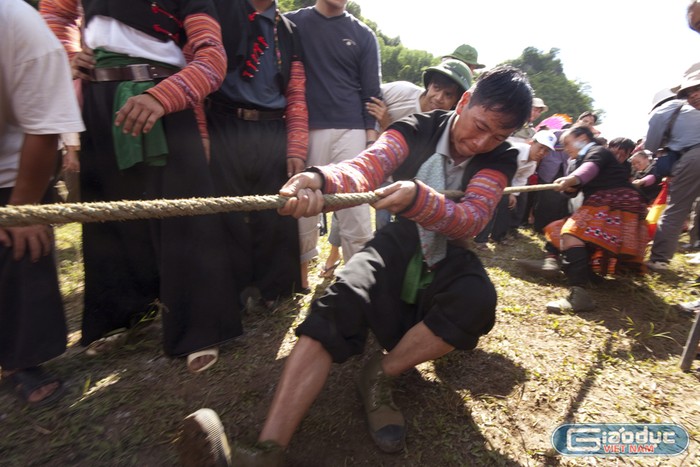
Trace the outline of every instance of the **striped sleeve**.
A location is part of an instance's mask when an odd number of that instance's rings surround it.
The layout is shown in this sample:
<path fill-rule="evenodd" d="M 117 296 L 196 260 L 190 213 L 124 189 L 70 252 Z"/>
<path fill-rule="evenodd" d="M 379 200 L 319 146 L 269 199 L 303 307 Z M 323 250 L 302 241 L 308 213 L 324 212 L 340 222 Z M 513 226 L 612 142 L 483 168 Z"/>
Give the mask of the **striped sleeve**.
<path fill-rule="evenodd" d="M 452 239 L 468 238 L 477 235 L 486 225 L 492 216 L 508 182 L 507 176 L 498 170 L 488 169 L 482 169 L 471 179 L 465 191 L 465 195 L 458 204 L 421 182 L 416 180 L 417 194 L 414 204 L 400 215 L 416 222 L 426 229 L 438 232 Z"/>
<path fill-rule="evenodd" d="M 81 50 L 80 31 L 80 26 L 82 15 L 82 9 L 79 0 L 42 0 L 39 5 L 39 11 L 46 23 L 62 44 L 71 60 L 75 54 Z"/>
<path fill-rule="evenodd" d="M 315 168 L 324 178 L 324 192 L 329 194 L 340 193 L 352 193 L 367 192 L 375 189 L 380 186 L 397 167 L 408 157 L 409 148 L 402 134 L 395 130 L 388 130 L 382 134 L 374 144 L 355 158 L 335 164 Z"/>
<path fill-rule="evenodd" d="M 184 22 L 184 26 L 188 39 L 188 45 L 193 56 L 192 60 L 179 72 L 162 81 L 156 86 L 146 91 L 159 101 L 168 114 L 188 108 L 193 108 L 212 92 L 218 89 L 223 81 L 226 71 L 226 56 L 222 42 L 220 25 L 215 19 L 208 15 L 199 13 L 187 16 Z"/>
<path fill-rule="evenodd" d="M 287 132 L 287 158 L 298 158 L 305 161 L 307 157 L 309 132 L 308 127 L 308 110 L 305 91 L 306 87 L 306 78 L 305 71 L 302 61 L 294 60 L 291 64 L 291 74 L 286 94 L 287 104 L 285 111 L 285 115 Z"/>

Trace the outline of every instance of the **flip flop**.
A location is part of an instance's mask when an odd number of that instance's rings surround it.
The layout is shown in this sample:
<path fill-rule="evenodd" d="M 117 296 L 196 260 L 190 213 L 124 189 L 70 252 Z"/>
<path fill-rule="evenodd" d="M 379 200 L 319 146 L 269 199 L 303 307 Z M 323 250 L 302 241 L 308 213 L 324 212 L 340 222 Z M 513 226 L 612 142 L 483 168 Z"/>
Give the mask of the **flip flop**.
<path fill-rule="evenodd" d="M 62 380 L 46 372 L 40 367 L 32 367 L 16 371 L 8 376 L 3 376 L 2 380 L 4 384 L 10 387 L 13 393 L 29 407 L 43 407 L 51 404 L 57 401 L 65 394 L 66 390 Z M 54 391 L 39 401 L 33 402 L 28 400 L 33 392 L 52 383 L 59 383 Z"/>
<path fill-rule="evenodd" d="M 336 269 L 340 264 L 341 260 L 339 259 L 331 266 L 327 268 L 325 265 L 321 267 L 321 269 L 319 273 L 319 277 L 328 279 L 333 278 L 335 274 L 334 273 Z"/>
<path fill-rule="evenodd" d="M 128 332 L 126 328 L 120 328 L 109 333 L 105 336 L 90 343 L 85 350 L 85 354 L 89 356 L 99 356 L 108 353 L 121 346 L 125 343 L 128 336 Z"/>
<path fill-rule="evenodd" d="M 187 366 L 189 371 L 193 373 L 200 373 L 210 368 L 218 361 L 219 351 L 217 347 L 211 348 L 191 353 L 187 357 Z M 210 356 L 215 357 L 202 367 L 196 370 L 192 370 L 192 365 L 195 360 L 200 357 Z"/>

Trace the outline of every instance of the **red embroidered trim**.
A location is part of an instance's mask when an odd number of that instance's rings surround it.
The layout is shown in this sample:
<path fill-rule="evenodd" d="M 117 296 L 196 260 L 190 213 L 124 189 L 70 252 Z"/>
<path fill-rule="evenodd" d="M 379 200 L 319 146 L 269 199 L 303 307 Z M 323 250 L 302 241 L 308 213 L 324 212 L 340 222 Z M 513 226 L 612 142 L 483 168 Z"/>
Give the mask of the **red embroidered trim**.
<path fill-rule="evenodd" d="M 168 36 L 174 41 L 178 44 L 179 44 L 180 37 L 179 33 L 177 33 L 173 34 L 168 31 L 157 24 L 156 24 L 154 25 L 153 26 L 153 30 L 160 33 L 164 34 Z"/>
<path fill-rule="evenodd" d="M 179 28 L 183 28 L 183 23 L 176 18 L 175 16 L 163 9 L 162 9 L 155 1 L 151 3 L 151 9 L 154 14 L 162 14 L 166 16 L 176 23 Z"/>

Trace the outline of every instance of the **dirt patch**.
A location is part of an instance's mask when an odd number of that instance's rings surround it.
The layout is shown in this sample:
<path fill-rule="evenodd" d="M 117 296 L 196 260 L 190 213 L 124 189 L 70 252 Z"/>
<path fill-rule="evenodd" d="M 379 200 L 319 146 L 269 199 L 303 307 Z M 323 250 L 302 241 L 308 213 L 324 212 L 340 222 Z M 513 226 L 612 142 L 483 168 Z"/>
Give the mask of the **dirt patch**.
<path fill-rule="evenodd" d="M 481 254 L 499 293 L 497 324 L 473 352 L 456 352 L 434 362 L 425 363 L 398 379 L 395 398 L 409 422 L 407 450 L 395 456 L 378 452 L 369 438 L 354 383 L 363 356 L 333 367 L 329 381 L 297 433 L 288 451 L 287 466 L 547 465 L 700 465 L 700 410 L 698 361 L 690 373 L 681 372 L 677 365 L 692 320 L 673 311 L 669 304 L 689 299 L 695 289 L 685 282 L 698 276 L 699 269 L 688 266 L 678 254 L 670 274 L 612 279 L 592 290 L 599 309 L 585 315 L 547 314 L 545 304 L 567 292 L 563 283 L 552 284 L 522 275 L 513 262 L 519 258 L 538 258 L 541 241 L 530 233 L 514 247 L 501 247 Z M 286 355 L 294 344 L 293 328 L 303 318 L 310 296 L 280 305 L 274 312 L 245 315 L 246 335 L 222 347 L 220 363 L 200 376 L 187 373 L 184 360 L 164 358 L 160 349 L 160 326 L 152 326 L 140 339 L 105 357 L 90 358 L 75 347 L 48 366 L 66 379 L 70 393 L 54 408 L 37 411 L 25 409 L 9 394 L 0 395 L 0 465 L 169 466 L 178 464 L 173 444 L 182 417 L 203 406 L 217 410 L 232 437 L 253 439 L 264 418 Z M 691 433 L 690 450 L 674 458 L 577 458 L 556 456 L 549 441 L 555 427 L 568 422 L 633 423 L 637 422 L 680 423 Z M 82 287 L 79 260 L 79 231 L 75 225 L 58 229 L 63 291 L 68 311 L 72 343 L 79 328 Z"/>

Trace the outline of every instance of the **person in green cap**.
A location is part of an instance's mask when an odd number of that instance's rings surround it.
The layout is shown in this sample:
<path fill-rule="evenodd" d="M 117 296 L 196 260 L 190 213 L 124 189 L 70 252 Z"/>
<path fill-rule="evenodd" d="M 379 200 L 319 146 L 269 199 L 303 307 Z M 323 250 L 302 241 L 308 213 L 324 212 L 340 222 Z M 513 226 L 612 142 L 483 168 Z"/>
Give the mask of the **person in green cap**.
<path fill-rule="evenodd" d="M 437 65 L 427 68 L 423 72 L 423 80 L 425 89 L 406 81 L 399 81 L 383 84 L 381 87 L 383 99 L 373 98 L 366 105 L 369 113 L 376 118 L 381 131 L 385 130 L 390 124 L 413 113 L 426 112 L 439 109 L 444 110 L 452 110 L 463 93 L 471 87 L 473 77 L 470 68 L 461 61 L 456 59 L 448 59 Z"/>
<path fill-rule="evenodd" d="M 450 59 L 456 59 L 466 64 L 472 72 L 485 67 L 485 65 L 478 63 L 478 53 L 476 49 L 470 45 L 466 44 L 462 44 L 455 49 L 451 54 L 442 57 L 443 61 Z"/>

